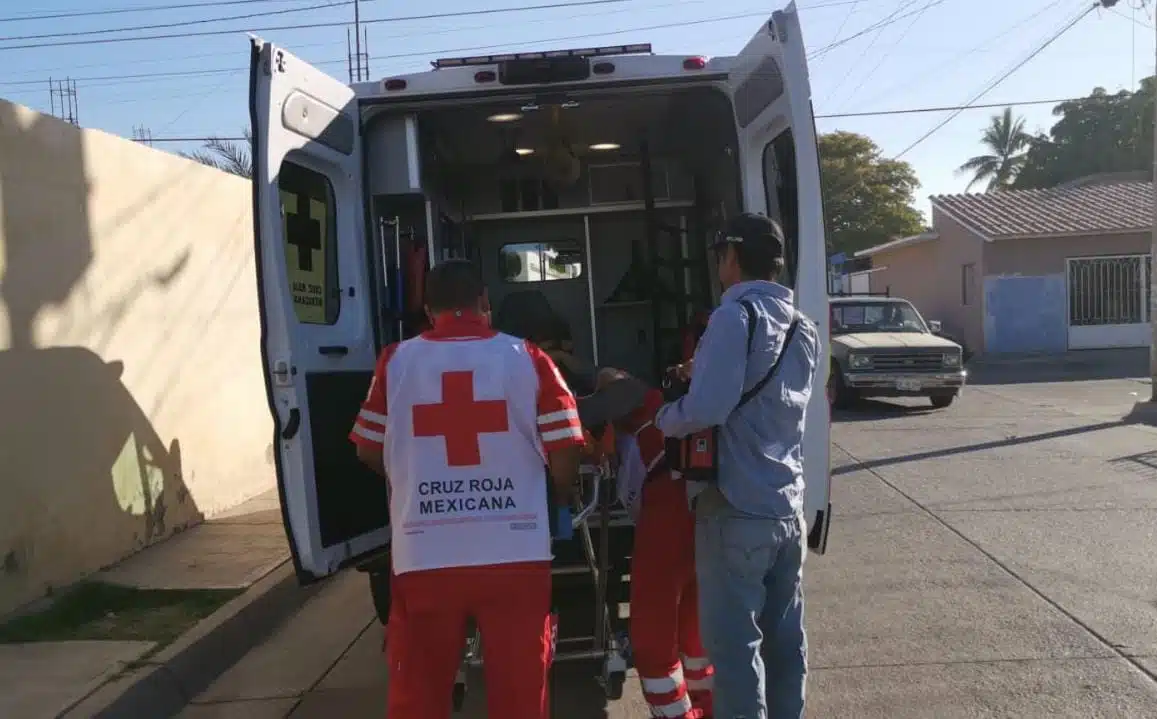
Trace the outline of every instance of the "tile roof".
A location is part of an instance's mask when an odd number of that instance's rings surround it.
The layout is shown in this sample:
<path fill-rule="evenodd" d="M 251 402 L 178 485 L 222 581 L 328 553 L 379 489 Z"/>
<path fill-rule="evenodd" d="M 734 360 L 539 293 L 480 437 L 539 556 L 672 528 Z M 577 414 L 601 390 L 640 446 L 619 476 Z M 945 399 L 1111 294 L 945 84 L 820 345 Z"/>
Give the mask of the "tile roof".
<path fill-rule="evenodd" d="M 1152 184 L 1148 182 L 1122 182 L 1113 184 L 1095 184 L 1080 186 L 1067 186 L 1038 190 L 1014 190 L 977 194 L 939 195 L 930 197 L 932 203 L 989 238 L 1027 236 L 1089 234 L 1134 230 L 1149 230 L 1152 226 L 1154 198 Z"/>

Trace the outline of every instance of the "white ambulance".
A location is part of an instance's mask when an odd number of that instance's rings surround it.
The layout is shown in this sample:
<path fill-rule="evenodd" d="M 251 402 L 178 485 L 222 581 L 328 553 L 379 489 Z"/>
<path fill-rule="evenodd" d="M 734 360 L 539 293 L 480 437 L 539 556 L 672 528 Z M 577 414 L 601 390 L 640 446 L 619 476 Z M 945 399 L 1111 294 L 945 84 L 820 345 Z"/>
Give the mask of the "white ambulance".
<path fill-rule="evenodd" d="M 798 12 L 793 3 L 760 25 L 751 41 L 734 57 L 655 55 L 648 44 L 442 59 L 428 71 L 347 86 L 273 44 L 253 39 L 250 106 L 254 140 L 254 213 L 263 351 L 270 407 L 276 423 L 275 458 L 286 527 L 300 580 L 311 582 L 363 561 L 390 543 L 385 482 L 359 464 L 347 436 L 367 388 L 380 348 L 413 332 L 422 267 L 448 257 L 470 257 L 483 272 L 499 329 L 551 325 L 593 364 L 620 367 L 657 384 L 664 367 L 680 361 L 690 324 L 719 298 L 708 238 L 730 214 L 752 210 L 779 219 L 787 237 L 788 276 L 800 308 L 825 329 L 829 320 L 820 178 L 810 88 Z M 808 410 L 804 452 L 811 548 L 824 552 L 830 520 L 829 412 L 821 375 Z M 827 373 L 826 341 L 819 371 Z"/>

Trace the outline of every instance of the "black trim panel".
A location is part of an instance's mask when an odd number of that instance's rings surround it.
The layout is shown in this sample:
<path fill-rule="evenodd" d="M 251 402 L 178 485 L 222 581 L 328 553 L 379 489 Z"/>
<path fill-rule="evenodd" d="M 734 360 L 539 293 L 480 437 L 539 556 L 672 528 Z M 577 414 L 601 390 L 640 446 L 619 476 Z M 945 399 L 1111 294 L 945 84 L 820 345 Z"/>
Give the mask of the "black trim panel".
<path fill-rule="evenodd" d="M 817 514 L 817 520 L 812 527 L 808 536 L 808 546 L 818 554 L 824 554 L 826 551 L 831 519 L 831 504 L 829 501 L 826 510 L 820 510 Z"/>

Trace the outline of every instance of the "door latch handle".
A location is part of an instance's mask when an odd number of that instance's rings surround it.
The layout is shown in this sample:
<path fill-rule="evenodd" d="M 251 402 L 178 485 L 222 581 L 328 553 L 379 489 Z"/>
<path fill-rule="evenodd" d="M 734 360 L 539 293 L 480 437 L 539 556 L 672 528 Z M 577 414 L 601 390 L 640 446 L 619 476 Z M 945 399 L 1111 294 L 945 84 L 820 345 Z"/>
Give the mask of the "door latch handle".
<path fill-rule="evenodd" d="M 281 439 L 287 440 L 292 439 L 299 431 L 301 420 L 300 410 L 295 407 L 290 410 L 288 419 L 285 425 L 280 432 Z"/>
<path fill-rule="evenodd" d="M 348 354 L 349 350 L 348 346 L 334 345 L 322 346 L 318 348 L 320 354 L 327 356 L 343 356 Z"/>

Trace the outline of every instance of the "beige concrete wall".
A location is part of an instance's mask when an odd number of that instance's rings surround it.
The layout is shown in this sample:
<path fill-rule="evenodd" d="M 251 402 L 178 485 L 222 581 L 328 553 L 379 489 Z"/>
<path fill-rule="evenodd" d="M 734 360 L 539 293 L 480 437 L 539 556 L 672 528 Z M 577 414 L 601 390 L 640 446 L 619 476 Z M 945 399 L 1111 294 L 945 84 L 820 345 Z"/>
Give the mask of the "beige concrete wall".
<path fill-rule="evenodd" d="M 984 251 L 986 273 L 990 275 L 1017 274 L 1032 276 L 1062 274 L 1066 272 L 1066 258 L 1091 256 L 1148 254 L 1151 246 L 1149 234 L 1130 233 L 1108 235 L 999 240 L 986 244 Z"/>
<path fill-rule="evenodd" d="M 270 450 L 271 424 L 261 378 L 249 184 L 245 180 L 100 132 L 83 130 L 0 100 L 0 491 L 0 614 L 80 578 L 178 530 L 275 486 Z"/>

